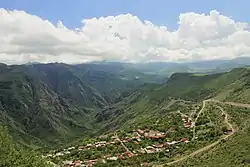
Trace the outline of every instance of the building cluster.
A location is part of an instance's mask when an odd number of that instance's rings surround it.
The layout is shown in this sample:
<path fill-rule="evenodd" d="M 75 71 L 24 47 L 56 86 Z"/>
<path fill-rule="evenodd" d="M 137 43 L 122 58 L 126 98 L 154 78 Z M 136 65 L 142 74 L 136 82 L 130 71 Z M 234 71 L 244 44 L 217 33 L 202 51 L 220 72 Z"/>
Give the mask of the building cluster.
<path fill-rule="evenodd" d="M 54 153 L 54 155 L 50 154 L 46 156 L 49 157 L 53 158 L 63 156 L 69 154 L 73 151 L 83 151 L 93 149 L 93 148 L 104 147 L 108 145 L 114 145 L 124 143 L 132 142 L 137 145 L 139 145 L 143 138 L 144 139 L 155 140 L 162 139 L 166 138 L 167 134 L 168 133 L 157 131 L 158 130 L 142 129 L 136 129 L 138 130 L 133 130 L 133 135 L 130 137 L 124 137 L 123 139 L 119 139 L 117 135 L 115 135 L 111 137 L 111 141 L 106 141 L 102 139 L 104 141 L 100 141 L 93 143 L 89 143 L 84 146 L 72 147 L 63 150 L 59 152 Z M 160 152 L 165 151 L 169 151 L 169 146 L 175 144 L 177 144 L 181 142 L 189 142 L 187 138 L 182 138 L 181 140 L 177 141 L 165 142 L 161 144 L 153 145 L 131 151 L 131 152 L 127 150 L 126 152 L 122 153 L 114 154 L 110 154 L 104 155 L 100 158 L 91 160 L 86 160 L 64 161 L 62 166 L 65 167 L 78 167 L 76 166 L 83 167 L 89 167 L 94 165 L 95 164 L 103 163 L 107 163 L 107 161 L 114 161 L 123 159 L 130 158 L 139 154 L 148 154 Z"/>
<path fill-rule="evenodd" d="M 130 158 L 136 155 L 130 152 L 125 152 L 123 153 L 119 153 L 115 155 L 109 154 L 105 155 L 101 158 L 90 160 L 83 161 L 79 160 L 73 161 L 63 161 L 63 165 L 61 166 L 66 167 L 90 167 L 96 164 L 103 163 L 107 163 L 107 161 L 115 161 L 120 159 L 121 160 L 126 158 Z"/>
<path fill-rule="evenodd" d="M 193 126 L 193 125 L 192 121 L 188 118 L 184 116 L 182 116 L 181 119 L 183 121 L 184 125 L 184 127 L 189 128 Z"/>
<path fill-rule="evenodd" d="M 136 131 L 138 136 L 141 137 L 145 137 L 151 139 L 162 139 L 166 137 L 167 135 L 168 134 L 163 132 L 147 129 L 143 130 L 139 129 Z"/>

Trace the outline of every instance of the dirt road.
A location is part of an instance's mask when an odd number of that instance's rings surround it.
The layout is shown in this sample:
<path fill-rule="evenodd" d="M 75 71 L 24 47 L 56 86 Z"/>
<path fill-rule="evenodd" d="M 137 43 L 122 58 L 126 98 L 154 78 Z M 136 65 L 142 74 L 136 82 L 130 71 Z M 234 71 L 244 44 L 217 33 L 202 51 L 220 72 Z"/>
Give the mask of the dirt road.
<path fill-rule="evenodd" d="M 122 142 L 124 141 L 121 141 L 117 134 L 115 134 L 117 139 L 119 140 L 119 141 L 126 151 L 127 152 L 133 153 L 125 146 L 126 145 Z"/>
<path fill-rule="evenodd" d="M 241 103 L 235 102 L 223 102 L 213 99 L 208 99 L 210 100 L 206 100 L 208 101 L 217 103 L 230 105 L 240 107 L 250 108 L 250 104 Z"/>
<path fill-rule="evenodd" d="M 176 160 L 165 164 L 160 165 L 156 165 L 153 167 L 162 167 L 166 165 L 170 166 L 174 164 L 185 160 L 198 154 L 210 149 L 215 146 L 219 144 L 221 141 L 226 139 L 231 136 L 235 133 L 235 130 L 232 125 L 228 120 L 228 115 L 224 110 L 222 107 L 218 106 L 217 106 L 225 116 L 225 121 L 229 128 L 230 127 L 232 130 L 232 132 L 224 136 L 215 142 L 204 147 L 198 150 L 197 150 L 190 154 L 182 157 Z M 199 116 L 203 111 L 205 107 L 207 101 L 208 102 L 219 102 L 217 101 L 209 100 L 205 100 L 204 99 L 202 108 L 196 118 L 195 123 L 199 117 Z M 195 125 L 194 127 L 194 136 L 195 134 Z M 233 104 L 237 104 L 239 103 L 235 103 Z M 250 108 L 250 105 L 249 106 Z"/>
<path fill-rule="evenodd" d="M 195 138 L 195 137 L 196 123 L 200 115 L 204 110 L 206 105 L 207 100 L 204 100 L 203 103 L 202 107 L 197 116 L 195 119 L 195 122 L 194 120 L 192 127 L 193 125 L 193 136 L 192 140 L 196 139 Z"/>

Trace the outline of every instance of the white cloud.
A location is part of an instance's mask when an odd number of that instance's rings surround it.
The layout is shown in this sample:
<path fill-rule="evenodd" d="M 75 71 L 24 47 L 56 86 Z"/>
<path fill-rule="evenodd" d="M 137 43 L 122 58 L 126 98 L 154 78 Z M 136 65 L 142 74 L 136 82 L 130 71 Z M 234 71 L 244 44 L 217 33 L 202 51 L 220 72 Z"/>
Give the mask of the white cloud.
<path fill-rule="evenodd" d="M 4 9 L 0 9 L 0 61 L 10 64 L 23 63 L 31 61 L 50 62 L 58 61 L 68 63 L 79 63 L 84 61 L 97 60 L 136 61 L 169 61 L 194 60 L 224 58 L 234 58 L 243 55 L 250 55 L 250 39 L 249 24 L 235 21 L 228 17 L 222 15 L 216 11 L 212 11 L 208 14 L 186 13 L 180 14 L 179 21 L 179 28 L 175 31 L 170 31 L 165 27 L 155 25 L 149 21 L 141 21 L 135 16 L 129 14 L 88 19 L 82 21 L 83 26 L 75 30 L 67 29 L 60 20 L 56 26 L 48 21 L 22 11 L 8 11 Z"/>

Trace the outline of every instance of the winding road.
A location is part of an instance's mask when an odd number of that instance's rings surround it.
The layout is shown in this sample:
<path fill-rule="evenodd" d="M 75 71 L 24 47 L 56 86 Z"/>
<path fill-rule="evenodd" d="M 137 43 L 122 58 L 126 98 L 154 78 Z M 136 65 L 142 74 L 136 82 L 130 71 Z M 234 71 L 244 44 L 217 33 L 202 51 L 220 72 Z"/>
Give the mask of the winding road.
<path fill-rule="evenodd" d="M 166 165 L 170 166 L 177 163 L 185 160 L 196 155 L 208 150 L 217 145 L 223 140 L 224 140 L 231 136 L 235 133 L 235 130 L 233 126 L 228 120 L 228 115 L 226 111 L 221 107 L 217 105 L 216 105 L 221 111 L 225 116 L 225 122 L 227 125 L 232 131 L 232 132 L 225 135 L 221 138 L 215 142 L 204 147 L 195 151 L 188 155 L 182 157 L 176 160 L 165 164 L 159 165 L 154 165 L 154 167 L 162 167 Z M 250 108 L 250 104 L 246 104 L 231 102 L 223 102 L 211 99 L 208 99 L 203 101 L 203 105 L 196 118 L 194 124 L 193 137 L 195 137 L 195 124 L 198 119 L 200 115 L 204 110 L 206 105 L 206 102 L 212 102 L 216 103 L 225 104 L 231 105 L 239 107 L 245 107 Z"/>

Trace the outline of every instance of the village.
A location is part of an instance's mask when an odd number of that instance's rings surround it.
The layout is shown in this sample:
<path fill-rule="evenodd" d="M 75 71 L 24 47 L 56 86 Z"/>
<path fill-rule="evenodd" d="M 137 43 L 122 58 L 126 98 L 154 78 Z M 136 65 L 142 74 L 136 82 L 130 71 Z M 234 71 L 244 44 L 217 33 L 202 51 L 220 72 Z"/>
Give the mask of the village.
<path fill-rule="evenodd" d="M 110 161 L 114 161 L 126 159 L 143 154 L 150 154 L 162 152 L 169 152 L 170 145 L 175 145 L 179 143 L 188 143 L 189 139 L 184 137 L 179 140 L 175 141 L 170 141 L 167 139 L 169 131 L 163 132 L 157 130 L 147 129 L 137 129 L 127 133 L 127 137 L 120 137 L 115 133 L 98 137 L 100 140 L 93 143 L 87 143 L 87 144 L 74 147 L 70 147 L 66 149 L 49 154 L 45 155 L 52 160 L 58 158 L 62 160 L 59 166 L 66 167 L 88 167 L 92 166 L 96 164 L 104 163 L 108 163 Z M 99 150 L 103 149 L 111 145 L 115 149 L 120 150 L 120 152 L 106 153 L 106 152 L 99 157 L 91 159 L 78 159 L 72 158 L 71 160 L 66 158 L 70 158 L 72 153 L 78 154 L 84 154 L 84 152 L 94 150 Z M 191 128 L 193 125 L 192 121 L 187 116 L 180 113 L 181 115 L 181 119 L 183 122 L 183 127 L 192 130 Z M 152 142 L 152 144 L 142 146 L 141 143 L 146 140 Z M 144 162 L 146 163 L 140 164 L 143 166 L 148 166 L 148 163 Z M 132 148 L 127 146 L 128 144 L 132 145 Z"/>

